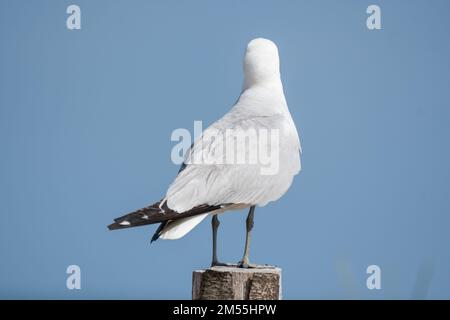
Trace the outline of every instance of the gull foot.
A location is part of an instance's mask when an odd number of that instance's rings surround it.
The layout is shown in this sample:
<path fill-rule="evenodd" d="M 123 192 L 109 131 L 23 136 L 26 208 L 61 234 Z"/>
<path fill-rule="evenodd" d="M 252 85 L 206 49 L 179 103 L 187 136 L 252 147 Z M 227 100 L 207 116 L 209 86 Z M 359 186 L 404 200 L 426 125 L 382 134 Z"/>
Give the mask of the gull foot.
<path fill-rule="evenodd" d="M 237 265 L 238 268 L 247 268 L 245 269 L 252 268 L 258 268 L 258 265 L 254 264 L 252 264 L 248 261 L 242 261 L 242 260 L 238 262 Z"/>
<path fill-rule="evenodd" d="M 211 267 L 220 266 L 229 266 L 229 264 L 220 262 L 218 261 L 212 261 L 211 263 Z"/>

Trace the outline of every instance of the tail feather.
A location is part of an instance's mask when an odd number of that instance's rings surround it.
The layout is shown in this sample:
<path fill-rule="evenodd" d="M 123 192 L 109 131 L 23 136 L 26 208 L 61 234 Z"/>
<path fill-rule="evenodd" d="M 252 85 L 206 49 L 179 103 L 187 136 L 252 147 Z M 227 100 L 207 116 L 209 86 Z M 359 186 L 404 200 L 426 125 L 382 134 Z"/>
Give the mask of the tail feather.
<path fill-rule="evenodd" d="M 108 230 L 115 230 L 146 225 L 171 221 L 195 216 L 217 210 L 221 208 L 221 205 L 213 206 L 205 205 L 201 205 L 185 212 L 179 213 L 168 208 L 166 202 L 160 207 L 161 201 L 159 201 L 150 206 L 140 209 L 115 219 L 113 223 L 108 226 Z"/>
<path fill-rule="evenodd" d="M 189 232 L 205 219 L 210 213 L 205 213 L 198 215 L 181 219 L 167 223 L 160 232 L 159 238 L 166 240 L 173 240 L 181 238 Z"/>

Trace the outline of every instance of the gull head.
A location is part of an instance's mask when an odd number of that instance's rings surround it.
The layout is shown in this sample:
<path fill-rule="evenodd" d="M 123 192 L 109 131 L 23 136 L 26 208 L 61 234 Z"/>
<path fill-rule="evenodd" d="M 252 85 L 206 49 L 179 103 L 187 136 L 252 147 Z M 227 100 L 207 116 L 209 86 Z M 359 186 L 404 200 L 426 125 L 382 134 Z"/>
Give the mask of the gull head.
<path fill-rule="evenodd" d="M 253 85 L 262 84 L 272 81 L 276 81 L 280 79 L 280 67 L 278 49 L 274 42 L 267 39 L 258 38 L 248 42 L 244 60 L 244 88 L 248 88 Z"/>

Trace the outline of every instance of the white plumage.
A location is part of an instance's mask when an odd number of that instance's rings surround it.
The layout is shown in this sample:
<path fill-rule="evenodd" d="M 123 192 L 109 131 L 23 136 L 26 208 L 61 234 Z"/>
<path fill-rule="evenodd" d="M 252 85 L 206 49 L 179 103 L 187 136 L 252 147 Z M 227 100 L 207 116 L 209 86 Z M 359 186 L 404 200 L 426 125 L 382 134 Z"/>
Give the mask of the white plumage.
<path fill-rule="evenodd" d="M 229 112 L 205 130 L 187 153 L 185 162 L 186 166 L 178 175 L 167 191 L 165 199 L 169 208 L 178 212 L 183 212 L 200 205 L 238 204 L 244 207 L 254 205 L 263 206 L 280 198 L 290 187 L 294 176 L 301 170 L 300 155 L 301 149 L 298 133 L 287 106 L 280 76 L 278 49 L 272 41 L 259 38 L 248 43 L 244 61 L 244 85 L 239 99 Z M 279 164 L 275 174 L 261 174 L 265 166 L 260 163 L 250 164 L 226 163 L 223 150 L 229 139 L 235 139 L 225 134 L 228 129 L 237 134 L 255 130 L 259 139 L 261 130 L 279 130 L 278 158 Z M 161 239 L 178 239 L 191 230 L 207 216 L 218 212 L 211 213 L 184 219 L 168 225 L 161 233 Z M 236 154 L 249 156 L 251 145 L 237 145 Z M 199 156 L 206 157 L 209 163 L 195 163 Z M 266 139 L 268 149 L 275 150 L 270 139 Z M 218 133 L 223 135 L 224 139 L 213 139 Z"/>

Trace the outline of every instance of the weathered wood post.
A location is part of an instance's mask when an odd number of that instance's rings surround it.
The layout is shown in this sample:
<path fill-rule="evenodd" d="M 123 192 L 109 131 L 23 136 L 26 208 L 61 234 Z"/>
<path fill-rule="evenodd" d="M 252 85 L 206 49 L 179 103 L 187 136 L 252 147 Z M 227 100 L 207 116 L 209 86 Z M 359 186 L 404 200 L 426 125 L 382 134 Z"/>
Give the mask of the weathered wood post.
<path fill-rule="evenodd" d="M 260 266 L 256 268 L 245 269 L 232 266 L 216 266 L 206 269 L 193 271 L 192 296 L 192 300 L 281 300 L 282 296 L 281 283 L 281 268 L 270 266 Z"/>

